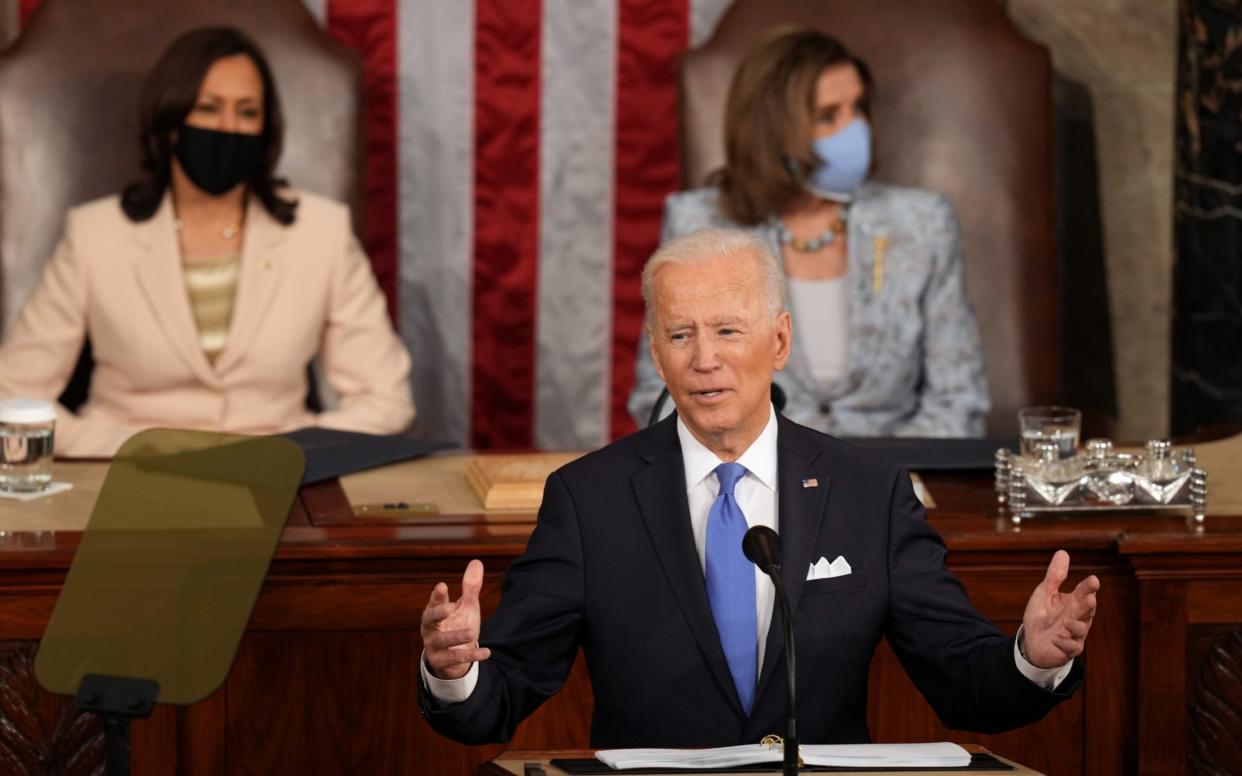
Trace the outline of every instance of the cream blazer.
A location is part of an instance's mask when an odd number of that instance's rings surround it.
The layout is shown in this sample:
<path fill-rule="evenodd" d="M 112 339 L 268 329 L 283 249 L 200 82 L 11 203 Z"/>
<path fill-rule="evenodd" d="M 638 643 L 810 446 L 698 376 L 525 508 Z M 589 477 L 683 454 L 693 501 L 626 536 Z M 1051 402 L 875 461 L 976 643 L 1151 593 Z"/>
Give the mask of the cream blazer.
<path fill-rule="evenodd" d="M 70 209 L 60 243 L 0 347 L 0 398 L 20 396 L 55 401 L 69 381 L 85 336 L 90 336 L 95 364 L 88 400 L 77 415 L 60 406 L 55 436 L 55 454 L 67 457 L 109 457 L 133 434 L 147 427 L 197 428 L 249 434 L 279 433 L 311 425 L 382 434 L 404 430 L 415 416 L 409 382 L 410 358 L 388 320 L 385 302 L 366 257 L 352 232 L 346 206 L 299 190 L 296 220 L 286 227 L 273 219 L 252 196 L 247 210 L 237 295 L 227 343 L 213 366 L 200 347 L 182 272 L 170 195 L 152 218 L 136 224 L 123 214 L 117 195 Z M 318 353 L 328 385 L 340 396 L 335 408 L 316 415 L 306 411 L 307 365 Z"/>

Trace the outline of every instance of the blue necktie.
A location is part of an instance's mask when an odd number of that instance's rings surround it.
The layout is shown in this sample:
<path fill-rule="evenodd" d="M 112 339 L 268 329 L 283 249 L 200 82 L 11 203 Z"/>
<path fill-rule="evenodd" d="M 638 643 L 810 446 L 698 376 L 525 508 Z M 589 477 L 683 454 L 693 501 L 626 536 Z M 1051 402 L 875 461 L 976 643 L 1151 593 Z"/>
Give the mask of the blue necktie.
<path fill-rule="evenodd" d="M 746 468 L 739 463 L 723 463 L 715 469 L 720 488 L 718 497 L 710 508 L 706 536 L 706 585 L 708 597 L 724 652 L 743 708 L 749 716 L 756 690 L 757 632 L 754 566 L 743 555 L 742 540 L 749 526 L 734 496 L 735 485 L 746 473 Z"/>

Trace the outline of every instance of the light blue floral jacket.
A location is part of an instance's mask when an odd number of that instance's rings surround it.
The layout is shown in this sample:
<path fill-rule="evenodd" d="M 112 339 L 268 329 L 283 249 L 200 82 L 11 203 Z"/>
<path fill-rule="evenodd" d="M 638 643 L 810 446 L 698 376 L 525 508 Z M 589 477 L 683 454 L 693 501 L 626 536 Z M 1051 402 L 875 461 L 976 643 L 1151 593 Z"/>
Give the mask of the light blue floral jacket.
<path fill-rule="evenodd" d="M 812 376 L 797 333 L 788 365 L 773 378 L 787 396 L 783 414 L 796 422 L 838 436 L 894 436 L 959 437 L 982 436 L 989 400 L 977 327 L 966 293 L 958 228 L 951 204 L 941 195 L 924 190 L 866 183 L 858 191 L 848 219 L 848 348 L 846 376 L 829 386 L 820 385 Z M 706 227 L 740 227 L 719 214 L 717 188 L 704 188 L 670 195 L 666 200 L 661 242 Z M 628 403 L 629 412 L 640 427 L 645 425 L 663 385 L 652 363 L 645 331 L 637 352 L 636 384 Z M 766 224 L 754 228 L 779 247 L 776 231 Z M 669 400 L 663 412 L 673 410 Z"/>

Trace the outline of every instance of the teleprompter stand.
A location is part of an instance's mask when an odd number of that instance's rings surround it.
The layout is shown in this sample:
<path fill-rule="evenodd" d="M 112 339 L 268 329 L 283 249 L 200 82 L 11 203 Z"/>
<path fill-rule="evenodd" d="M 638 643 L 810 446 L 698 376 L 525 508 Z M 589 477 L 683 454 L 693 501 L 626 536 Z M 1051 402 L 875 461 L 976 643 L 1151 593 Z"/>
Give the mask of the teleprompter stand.
<path fill-rule="evenodd" d="M 159 683 L 151 680 L 117 677 L 98 674 L 88 674 L 83 677 L 76 696 L 76 702 L 79 710 L 97 713 L 103 717 L 106 743 L 106 773 L 110 776 L 127 776 L 131 773 L 130 760 L 130 721 L 134 718 L 146 718 L 152 713 L 159 691 Z"/>
<path fill-rule="evenodd" d="M 153 429 L 128 439 L 112 462 L 36 656 L 35 675 L 46 690 L 75 697 L 78 709 L 102 715 L 106 740 L 106 773 L 113 776 L 131 773 L 131 720 L 149 717 L 156 703 L 192 704 L 214 692 L 226 678 L 290 510 L 306 462 L 295 442 L 278 437 L 246 437 L 208 432 Z"/>

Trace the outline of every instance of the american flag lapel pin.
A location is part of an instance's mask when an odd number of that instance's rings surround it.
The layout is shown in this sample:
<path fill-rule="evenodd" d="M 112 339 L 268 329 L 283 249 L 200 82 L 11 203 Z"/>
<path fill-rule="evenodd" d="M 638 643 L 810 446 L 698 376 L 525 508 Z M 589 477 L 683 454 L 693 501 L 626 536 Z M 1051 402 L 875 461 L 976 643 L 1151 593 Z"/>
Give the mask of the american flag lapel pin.
<path fill-rule="evenodd" d="M 818 487 L 818 480 L 815 478 L 808 479 L 802 479 L 802 488 L 814 488 Z"/>

